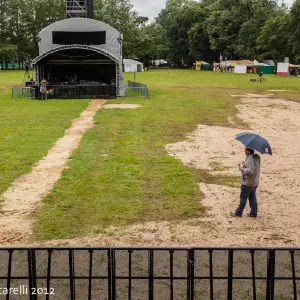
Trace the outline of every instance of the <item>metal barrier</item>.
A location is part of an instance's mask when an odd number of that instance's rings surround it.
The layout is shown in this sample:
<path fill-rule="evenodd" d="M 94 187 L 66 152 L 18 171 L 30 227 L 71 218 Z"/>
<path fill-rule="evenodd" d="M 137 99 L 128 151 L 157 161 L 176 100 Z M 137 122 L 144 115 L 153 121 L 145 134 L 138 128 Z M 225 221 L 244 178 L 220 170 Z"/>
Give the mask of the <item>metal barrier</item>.
<path fill-rule="evenodd" d="M 0 299 L 17 299 L 53 299 L 57 300 L 76 299 L 84 300 L 101 299 L 115 300 L 134 299 L 142 300 L 167 299 L 175 300 L 225 299 L 229 300 L 236 299 L 264 299 L 268 300 L 281 299 L 297 299 L 300 291 L 298 286 L 300 267 L 300 248 L 213 248 L 209 247 L 199 248 L 151 248 L 0 248 Z"/>
<path fill-rule="evenodd" d="M 47 87 L 47 98 L 50 99 L 54 98 L 55 99 L 78 99 L 101 98 L 112 98 L 117 97 L 116 90 L 116 85 L 90 85 L 86 84 L 78 85 L 53 85 L 49 84 Z M 38 92 L 40 99 L 42 93 Z"/>
<path fill-rule="evenodd" d="M 24 98 L 35 99 L 36 95 L 36 89 L 32 87 L 18 86 L 13 86 L 12 89 L 12 98 Z"/>
<path fill-rule="evenodd" d="M 146 85 L 136 82 L 128 81 L 125 90 L 125 97 L 145 97 L 145 99 L 148 99 L 149 97 L 149 93 L 148 88 Z"/>

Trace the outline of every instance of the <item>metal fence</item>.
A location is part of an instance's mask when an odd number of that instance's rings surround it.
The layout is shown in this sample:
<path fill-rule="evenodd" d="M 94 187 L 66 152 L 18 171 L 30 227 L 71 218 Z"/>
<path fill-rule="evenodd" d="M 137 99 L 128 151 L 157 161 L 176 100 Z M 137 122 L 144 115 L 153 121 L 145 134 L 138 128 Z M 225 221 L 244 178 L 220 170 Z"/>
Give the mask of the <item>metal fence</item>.
<path fill-rule="evenodd" d="M 212 248 L 205 248 L 0 248 L 0 299 L 21 299 L 90 300 L 94 299 L 117 300 L 133 299 L 137 300 L 156 299 L 171 300 L 218 299 L 253 299 L 257 300 L 296 299 L 300 294 L 299 284 L 300 260 L 300 248 Z"/>
<path fill-rule="evenodd" d="M 13 86 L 12 89 L 12 98 L 24 98 L 35 99 L 36 95 L 36 89 L 31 87 L 19 86 Z"/>
<path fill-rule="evenodd" d="M 47 87 L 47 99 L 78 99 L 101 98 L 113 98 L 117 97 L 116 90 L 116 85 L 90 85 L 86 84 L 78 85 L 53 85 L 49 84 Z M 39 98 L 41 98 L 41 94 L 38 90 Z"/>
<path fill-rule="evenodd" d="M 125 90 L 125 97 L 145 97 L 145 99 L 148 99 L 149 97 L 149 93 L 148 88 L 146 85 L 136 82 L 128 81 Z"/>

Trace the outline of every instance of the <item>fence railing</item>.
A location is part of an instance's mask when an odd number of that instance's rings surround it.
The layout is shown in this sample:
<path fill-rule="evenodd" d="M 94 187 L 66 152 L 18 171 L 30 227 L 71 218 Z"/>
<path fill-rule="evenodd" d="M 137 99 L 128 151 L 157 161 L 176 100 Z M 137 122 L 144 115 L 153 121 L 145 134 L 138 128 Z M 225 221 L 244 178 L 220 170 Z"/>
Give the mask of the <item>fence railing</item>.
<path fill-rule="evenodd" d="M 32 87 L 18 86 L 13 86 L 12 89 L 12 98 L 24 98 L 35 99 L 36 97 L 36 89 Z"/>
<path fill-rule="evenodd" d="M 145 97 L 145 99 L 148 99 L 149 97 L 149 92 L 148 87 L 144 84 L 143 84 L 136 82 L 128 81 L 125 90 L 125 97 Z"/>
<path fill-rule="evenodd" d="M 53 85 L 49 84 L 47 87 L 47 98 L 49 99 L 53 98 L 58 99 L 81 99 L 98 98 L 102 97 L 109 98 L 116 97 L 116 85 L 90 85 L 86 84 L 78 85 Z M 40 92 L 38 92 L 40 97 L 41 97 Z"/>
<path fill-rule="evenodd" d="M 113 300 L 136 299 L 163 300 L 226 299 L 264 299 L 268 300 L 281 299 L 297 299 L 299 294 L 300 248 L 175 248 L 151 248 L 0 248 L 0 299 L 28 299 L 83 300 L 102 299 Z"/>

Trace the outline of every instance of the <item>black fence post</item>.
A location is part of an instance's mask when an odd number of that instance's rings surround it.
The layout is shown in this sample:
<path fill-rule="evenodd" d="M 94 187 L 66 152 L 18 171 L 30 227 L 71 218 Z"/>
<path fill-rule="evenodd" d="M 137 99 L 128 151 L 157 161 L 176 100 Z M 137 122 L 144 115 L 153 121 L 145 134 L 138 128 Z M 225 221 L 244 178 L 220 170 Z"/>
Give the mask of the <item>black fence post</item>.
<path fill-rule="evenodd" d="M 69 250 L 69 267 L 70 285 L 70 300 L 75 300 L 75 287 L 74 270 L 74 255 L 73 250 Z"/>
<path fill-rule="evenodd" d="M 255 259 L 254 255 L 255 251 L 254 250 L 250 250 L 251 256 L 251 263 L 252 273 L 252 277 L 253 293 L 253 300 L 254 300 L 258 299 L 256 297 L 256 287 L 255 270 Z"/>
<path fill-rule="evenodd" d="M 232 300 L 232 296 L 233 278 L 233 251 L 231 248 L 228 252 L 228 300 Z"/>
<path fill-rule="evenodd" d="M 52 251 L 50 248 L 48 251 L 48 258 L 47 275 L 47 289 L 46 300 L 49 300 L 50 296 L 50 288 L 51 272 L 51 259 Z"/>
<path fill-rule="evenodd" d="M 213 279 L 213 260 L 212 253 L 213 255 L 213 250 L 209 250 L 209 261 L 210 277 L 210 300 L 213 300 L 214 296 L 214 292 Z"/>
<path fill-rule="evenodd" d="M 129 276 L 128 281 L 128 300 L 131 300 L 132 296 L 132 256 L 133 250 L 131 249 L 129 250 L 128 251 L 128 256 L 129 254 L 128 261 L 128 278 Z"/>
<path fill-rule="evenodd" d="M 188 278 L 188 282 L 187 286 L 188 294 L 187 299 L 192 300 L 194 300 L 194 286 L 195 268 L 194 266 L 195 262 L 195 251 L 194 249 L 190 249 L 189 251 L 188 249 L 188 272 L 187 274 Z"/>
<path fill-rule="evenodd" d="M 37 298 L 37 294 L 36 287 L 37 289 L 36 282 L 36 273 L 35 254 L 35 250 L 31 249 L 28 249 L 28 266 L 29 284 L 29 299 L 32 300 L 36 300 Z"/>
<path fill-rule="evenodd" d="M 267 283 L 266 300 L 274 300 L 274 295 L 275 277 L 275 250 L 269 250 L 268 253 L 267 272 Z"/>
<path fill-rule="evenodd" d="M 294 251 L 292 250 L 290 251 L 291 257 L 292 272 L 293 280 L 293 288 L 294 300 L 297 300 L 297 294 L 296 277 L 295 266 Z"/>
<path fill-rule="evenodd" d="M 115 250 L 111 249 L 109 249 L 107 255 L 108 253 L 108 288 L 109 300 L 115 300 L 116 298 L 116 283 L 115 264 Z"/>
<path fill-rule="evenodd" d="M 174 250 L 171 250 L 169 251 L 170 255 L 170 299 L 173 300 L 174 300 Z"/>
<path fill-rule="evenodd" d="M 112 276 L 111 271 L 112 273 L 111 264 L 111 250 L 109 249 L 108 248 L 107 253 L 108 273 L 108 300 L 111 300 L 112 298 L 112 286 L 111 282 Z"/>
<path fill-rule="evenodd" d="M 112 265 L 112 300 L 115 300 L 116 298 L 116 266 L 115 255 L 115 251 L 113 248 L 111 251 L 111 256 L 112 262 L 111 267 Z"/>
<path fill-rule="evenodd" d="M 148 284 L 149 296 L 149 300 L 153 300 L 154 298 L 154 281 L 153 277 L 154 273 L 153 267 L 154 269 L 154 259 L 153 250 L 149 250 L 148 255 L 148 272 L 149 280 Z"/>
<path fill-rule="evenodd" d="M 89 277 L 88 294 L 88 300 L 92 300 L 92 279 L 93 257 L 93 249 L 90 249 L 89 252 L 90 255 L 89 260 Z"/>

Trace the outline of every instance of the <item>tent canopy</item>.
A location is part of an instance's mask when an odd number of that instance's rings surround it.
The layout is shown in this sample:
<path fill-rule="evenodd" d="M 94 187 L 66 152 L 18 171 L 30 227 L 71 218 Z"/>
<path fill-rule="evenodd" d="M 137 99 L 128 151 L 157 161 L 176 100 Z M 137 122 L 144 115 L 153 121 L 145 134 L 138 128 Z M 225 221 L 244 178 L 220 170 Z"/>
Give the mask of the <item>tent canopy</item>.
<path fill-rule="evenodd" d="M 96 20 L 84 18 L 71 18 L 55 22 L 42 30 L 39 34 L 39 55 L 54 49 L 63 45 L 79 44 L 92 46 L 101 49 L 115 57 L 121 62 L 122 56 L 122 34 L 107 24 Z"/>
<path fill-rule="evenodd" d="M 132 59 L 123 59 L 124 71 L 125 72 L 142 72 L 144 71 L 143 67 L 143 63 Z"/>

